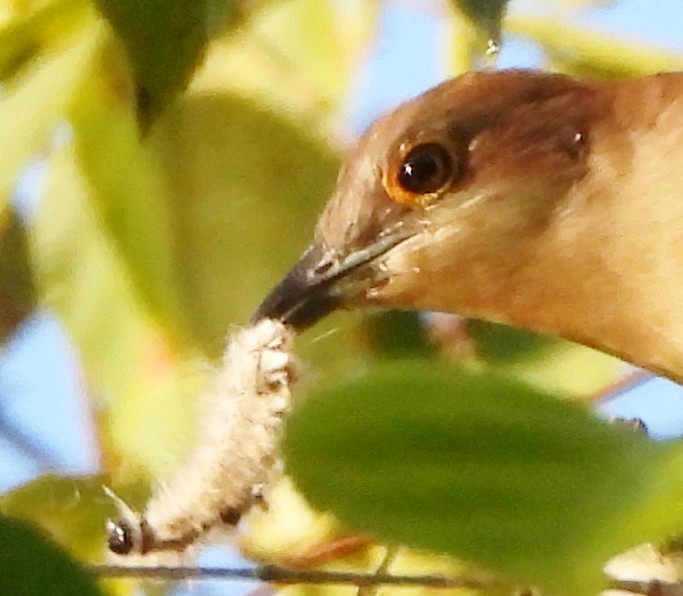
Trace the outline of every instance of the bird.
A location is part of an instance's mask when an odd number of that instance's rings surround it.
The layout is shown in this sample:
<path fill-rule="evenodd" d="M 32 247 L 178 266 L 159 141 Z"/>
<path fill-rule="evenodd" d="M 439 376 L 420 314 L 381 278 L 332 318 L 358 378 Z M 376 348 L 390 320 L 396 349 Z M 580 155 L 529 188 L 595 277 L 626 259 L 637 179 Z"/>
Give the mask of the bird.
<path fill-rule="evenodd" d="M 312 242 L 292 268 L 265 298 L 251 319 L 274 318 L 302 331 L 336 309 L 375 308 L 412 309 L 447 312 L 557 335 L 595 348 L 683 384 L 683 73 L 661 73 L 633 79 L 599 80 L 531 70 L 471 71 L 439 85 L 379 118 L 349 151 L 333 191 L 317 222 Z"/>

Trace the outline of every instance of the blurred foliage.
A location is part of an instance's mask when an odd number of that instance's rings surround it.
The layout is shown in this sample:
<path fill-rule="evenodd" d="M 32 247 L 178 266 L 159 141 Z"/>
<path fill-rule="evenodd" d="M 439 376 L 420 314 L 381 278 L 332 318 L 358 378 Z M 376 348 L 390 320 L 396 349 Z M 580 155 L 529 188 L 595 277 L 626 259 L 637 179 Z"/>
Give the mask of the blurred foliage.
<path fill-rule="evenodd" d="M 345 131 L 343 116 L 362 62 L 375 43 L 381 8 L 380 0 L 0 0 L 0 129 L 0 337 L 6 341 L 38 306 L 55 314 L 70 335 L 83 367 L 103 468 L 103 478 L 43 477 L 0 498 L 0 511 L 36 523 L 79 560 L 103 560 L 103 522 L 114 508 L 99 490 L 103 481 L 140 507 L 150 483 L 167 475 L 193 444 L 198 398 L 210 377 L 207 363 L 217 359 L 231 325 L 243 324 L 267 290 L 307 246 L 316 215 L 334 183 Z M 371 369 L 377 359 L 399 372 L 412 360 L 454 359 L 487 378 L 489 372 L 522 379 L 559 396 L 591 397 L 620 371 L 618 361 L 574 345 L 484 323 L 445 318 L 434 320 L 411 313 L 338 313 L 298 340 L 298 350 L 307 366 L 304 385 L 321 394 L 340 392 L 332 383 Z M 506 2 L 465 0 L 444 4 L 453 35 L 449 38 L 453 73 L 492 60 L 484 55 L 499 34 L 520 36 L 539 45 L 550 67 L 574 73 L 625 76 L 682 66 L 681 58 L 571 26 L 571 20 L 514 13 L 502 20 Z M 343 542 L 345 550 L 325 547 L 351 533 L 331 517 L 314 514 L 286 480 L 279 487 L 269 512 L 254 512 L 242 545 L 255 559 L 371 571 L 381 563 L 385 547 L 367 539 Z M 388 420 L 411 408 L 439 408 L 427 374 L 424 387 L 396 378 L 393 395 L 386 383 L 365 395 L 362 387 L 348 389 L 378 409 L 402 405 Z M 472 568 L 459 562 L 402 548 L 390 571 L 461 573 Z M 52 547 L 25 548 L 33 538 L 3 519 L 0 530 L 17 549 L 10 554 L 20 563 L 51 561 Z M 29 164 L 45 165 L 35 200 L 15 192 Z M 586 556 L 605 552 L 612 536 L 581 535 Z M 378 497 L 375 505 L 400 519 L 422 523 L 422 517 Z M 517 569 L 508 559 L 493 560 L 491 553 L 452 549 L 516 574 Z M 525 444 L 553 439 L 540 423 L 526 428 Z M 442 543 L 391 531 L 386 535 L 438 550 Z M 396 466 L 413 456 L 383 448 L 386 465 Z M 120 581 L 103 586 L 115 593 L 133 593 L 137 583 Z M 471 393 L 472 415 L 482 416 L 476 387 L 459 388 L 460 393 Z M 545 580 L 533 556 L 520 576 Z M 326 588 L 289 586 L 287 593 L 332 593 Z M 608 532 L 625 510 L 615 506 L 602 529 Z M 604 480 L 632 481 L 619 464 Z M 557 524 L 570 524 L 577 512 L 569 502 Z M 587 2 L 561 2 L 564 15 Z M 294 466 L 311 466 L 306 456 L 294 455 Z M 52 594 L 61 575 L 42 585 Z M 532 457 L 522 472 L 532 474 L 537 460 Z M 558 416 L 566 405 L 556 405 L 546 415 Z M 516 445 L 513 429 L 500 439 Z M 613 433 L 600 430 L 598 436 L 612 442 Z M 507 428 L 499 416 L 488 423 Z M 323 489 L 312 483 L 311 495 Z"/>
<path fill-rule="evenodd" d="M 538 334 L 524 329 L 515 329 L 504 325 L 474 319 L 467 321 L 467 334 L 475 342 L 479 356 L 493 363 L 503 363 L 518 360 L 525 357 L 538 358 L 540 352 L 550 349 L 561 340 L 556 337 Z"/>
<path fill-rule="evenodd" d="M 8 517 L 0 516 L 0 535 L 4 538 L 0 542 L 0 593 L 27 596 L 43 596 L 48 593 L 55 596 L 96 596 L 101 594 L 93 579 L 65 553 L 33 526 Z"/>
<path fill-rule="evenodd" d="M 365 334 L 364 348 L 368 353 L 381 358 L 390 358 L 432 356 L 436 355 L 436 349 L 430 338 L 427 327 L 423 324 L 419 313 L 408 311 L 383 311 L 366 317 L 363 327 Z"/>
<path fill-rule="evenodd" d="M 680 477 L 661 482 L 673 463 L 681 460 L 681 447 L 651 442 L 641 433 L 597 420 L 589 411 L 496 373 L 476 373 L 450 366 L 408 360 L 399 365 L 373 367 L 359 378 L 333 383 L 312 393 L 290 417 L 284 449 L 288 472 L 317 507 L 333 511 L 351 527 L 395 541 L 460 556 L 506 573 L 513 581 L 542 586 L 555 595 L 597 594 L 602 584 L 602 566 L 608 557 L 645 540 L 664 540 L 672 530 L 681 530 Z"/>
<path fill-rule="evenodd" d="M 32 312 L 36 304 L 36 291 L 31 271 L 26 234 L 24 226 L 13 210 L 9 209 L 5 212 L 6 221 L 0 223 L 0 341 L 3 341 L 14 333 L 21 322 Z"/>
<path fill-rule="evenodd" d="M 215 356 L 223 350 L 225 334 L 230 324 L 246 320 L 267 290 L 269 283 L 290 266 L 304 246 L 306 238 L 291 233 L 298 228 L 312 230 L 319 207 L 318 197 L 329 195 L 339 164 L 338 156 L 320 139 L 306 133 L 303 128 L 270 111 L 241 98 L 200 93 L 180 100 L 160 124 L 152 141 L 166 186 L 167 212 L 173 228 L 168 235 L 175 253 L 176 287 L 180 289 L 182 309 L 198 344 Z M 269 238 L 269 247 L 264 249 L 263 238 Z M 269 258 L 264 260 L 264 250 L 270 252 Z M 250 271 L 256 272 L 254 276 L 243 274 Z M 131 241 L 137 238 L 133 230 Z"/>
<path fill-rule="evenodd" d="M 207 3 L 203 1 L 148 0 L 141 2 L 134 0 L 96 0 L 96 4 L 116 31 L 128 54 L 135 74 L 137 107 L 141 123 L 145 128 L 153 117 L 158 113 L 173 93 L 185 87 L 207 44 Z"/>
<path fill-rule="evenodd" d="M 79 479 L 47 475 L 26 486 L 22 487 L 5 496 L 0 504 L 0 514 L 30 522 L 38 523 L 49 535 L 79 558 L 87 559 L 90 553 L 96 552 L 100 546 L 101 520 L 116 513 L 113 503 L 105 495 L 102 490 L 103 478 L 95 477 Z M 69 517 L 69 522 L 65 523 L 64 516 Z"/>
<path fill-rule="evenodd" d="M 547 54 L 549 68 L 577 76 L 590 76 L 600 78 L 622 78 L 646 75 L 655 72 L 680 70 L 683 66 L 683 57 L 673 52 L 648 47 L 574 25 L 570 23 L 560 23 L 553 19 L 519 15 L 508 19 L 510 33 L 536 40 Z"/>
<path fill-rule="evenodd" d="M 500 45 L 500 40 L 502 24 L 508 2 L 508 0 L 451 0 L 455 11 L 459 11 L 470 23 L 471 27 L 477 30 L 486 43 L 490 42 L 496 45 Z"/>

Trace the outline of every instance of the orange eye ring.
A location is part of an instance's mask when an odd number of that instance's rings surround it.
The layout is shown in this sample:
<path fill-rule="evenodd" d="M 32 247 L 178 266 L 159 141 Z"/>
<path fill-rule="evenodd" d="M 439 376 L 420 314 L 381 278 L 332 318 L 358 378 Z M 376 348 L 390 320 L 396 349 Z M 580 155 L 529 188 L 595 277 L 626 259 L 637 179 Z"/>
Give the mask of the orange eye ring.
<path fill-rule="evenodd" d="M 414 146 L 403 157 L 395 170 L 389 172 L 389 176 L 385 181 L 385 187 L 390 197 L 396 202 L 412 206 L 425 204 L 437 197 L 445 190 L 456 175 L 456 164 L 450 153 L 443 145 L 433 142 L 428 142 Z"/>

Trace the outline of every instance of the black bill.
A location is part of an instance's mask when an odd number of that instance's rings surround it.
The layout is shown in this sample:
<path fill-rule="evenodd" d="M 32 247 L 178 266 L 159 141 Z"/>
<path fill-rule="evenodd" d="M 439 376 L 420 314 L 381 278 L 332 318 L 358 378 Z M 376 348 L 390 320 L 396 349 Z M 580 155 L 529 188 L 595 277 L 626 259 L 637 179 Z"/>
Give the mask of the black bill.
<path fill-rule="evenodd" d="M 322 257 L 321 250 L 316 246 L 311 246 L 290 271 L 268 294 L 252 317 L 251 322 L 255 323 L 264 318 L 277 319 L 299 330 L 308 328 L 340 306 L 341 298 L 339 288 L 335 288 L 336 277 L 325 276 L 318 273 Z"/>
<path fill-rule="evenodd" d="M 327 254 L 317 245 L 310 246 L 294 267 L 269 294 L 264 300 L 251 319 L 252 324 L 264 318 L 277 319 L 299 330 L 303 330 L 311 326 L 338 308 L 343 307 L 345 302 L 353 302 L 356 297 L 371 287 L 383 281 L 381 268 L 377 267 L 377 259 L 398 244 L 410 236 L 410 232 L 402 227 L 397 227 L 382 234 L 380 238 L 368 246 L 354 250 L 345 256 Z"/>

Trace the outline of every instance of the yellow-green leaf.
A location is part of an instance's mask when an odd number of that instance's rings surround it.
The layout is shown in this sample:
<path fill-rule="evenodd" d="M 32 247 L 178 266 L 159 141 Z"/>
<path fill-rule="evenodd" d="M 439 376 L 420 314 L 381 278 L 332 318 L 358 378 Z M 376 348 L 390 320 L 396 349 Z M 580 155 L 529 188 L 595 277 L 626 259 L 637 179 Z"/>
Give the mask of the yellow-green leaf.
<path fill-rule="evenodd" d="M 337 132 L 339 111 L 351 90 L 359 66 L 376 31 L 380 4 L 377 0 L 350 0 L 340 3 L 335 0 L 289 0 L 268 3 L 259 11 L 254 13 L 228 36 L 221 37 L 209 46 L 205 64 L 191 85 L 195 91 L 206 93 L 236 92 L 257 99 L 261 105 L 289 113 L 297 113 L 310 122 L 309 126 L 326 124 L 329 130 Z"/>
<path fill-rule="evenodd" d="M 7 95 L 0 104 L 0 128 L 6 141 L 0 145 L 0 213 L 4 209 L 17 181 L 18 174 L 29 158 L 44 151 L 49 147 L 56 127 L 65 116 L 67 107 L 79 87 L 79 83 L 101 39 L 103 33 L 91 11 L 86 10 L 79 17 L 82 24 L 76 32 L 64 39 L 62 44 L 36 59 L 18 81 L 9 88 Z"/>
<path fill-rule="evenodd" d="M 610 78 L 620 77 L 636 77 L 663 71 L 673 71 L 683 69 L 683 58 L 674 52 L 627 42 L 604 33 L 600 33 L 562 21 L 530 16 L 516 16 L 506 19 L 506 27 L 509 33 L 525 37 L 540 44 L 548 54 L 555 67 L 574 75 Z"/>
<path fill-rule="evenodd" d="M 245 322 L 269 289 L 286 271 L 305 248 L 320 206 L 332 188 L 338 165 L 338 159 L 322 140 L 304 129 L 303 125 L 248 101 L 227 94 L 187 95 L 157 125 L 153 142 L 168 184 L 170 218 L 173 223 L 173 242 L 184 309 L 202 346 L 215 355 L 222 349 L 229 325 Z"/>
<path fill-rule="evenodd" d="M 157 474 L 174 462 L 192 436 L 194 403 L 189 397 L 195 395 L 194 376 L 183 369 L 188 353 L 161 324 L 135 285 L 129 262 L 121 256 L 121 247 L 102 220 L 89 197 L 87 185 L 78 169 L 73 146 L 69 145 L 52 156 L 42 203 L 31 223 L 31 246 L 38 287 L 44 304 L 54 311 L 67 328 L 79 352 L 94 395 L 100 398 L 103 407 L 98 418 L 101 424 L 103 453 L 113 472 L 118 470 L 117 462 L 125 461 L 127 471 Z M 148 433 L 150 419 L 155 420 L 155 433 Z"/>
<path fill-rule="evenodd" d="M 25 520 L 37 525 L 59 544 L 81 559 L 92 561 L 100 561 L 104 552 L 104 523 L 108 516 L 115 512 L 111 501 L 102 490 L 103 479 L 99 477 L 67 478 L 52 475 L 47 475 L 37 479 L 0 497 L 0 513 Z"/>
<path fill-rule="evenodd" d="M 11 77 L 22 74 L 22 68 L 30 65 L 32 61 L 48 55 L 60 47 L 68 37 L 74 33 L 83 23 L 83 17 L 88 13 L 86 0 L 38 0 L 25 2 L 11 2 L 12 6 L 0 6 L 0 13 L 4 19 L 0 18 L 0 78 L 6 86 L 10 82 Z"/>
<path fill-rule="evenodd" d="M 136 123 L 134 91 L 127 69 L 115 44 L 103 43 L 70 107 L 69 116 L 74 132 L 73 136 L 80 170 L 85 178 L 89 203 L 121 260 L 145 309 L 164 325 L 169 334 L 181 336 L 187 332 L 184 315 L 180 307 L 179 295 L 175 274 L 173 228 L 161 178 L 153 157 L 143 143 Z"/>

